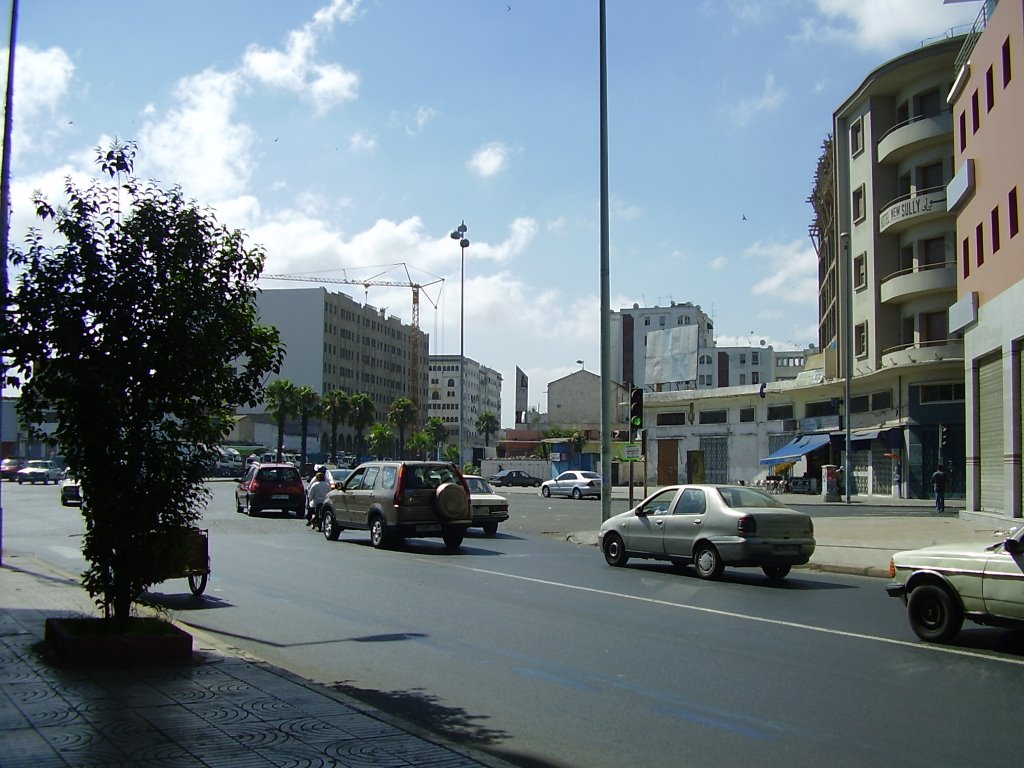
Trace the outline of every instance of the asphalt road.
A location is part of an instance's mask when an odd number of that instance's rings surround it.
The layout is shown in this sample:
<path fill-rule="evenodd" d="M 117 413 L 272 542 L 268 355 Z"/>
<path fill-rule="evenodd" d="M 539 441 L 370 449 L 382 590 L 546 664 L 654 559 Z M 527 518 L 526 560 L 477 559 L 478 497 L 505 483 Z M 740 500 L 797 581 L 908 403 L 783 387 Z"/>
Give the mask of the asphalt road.
<path fill-rule="evenodd" d="M 966 627 L 956 647 L 922 645 L 910 632 L 903 608 L 885 595 L 882 580 L 799 571 L 777 586 L 754 570 L 727 570 L 722 582 L 709 583 L 664 564 L 639 561 L 619 570 L 607 567 L 597 549 L 567 544 L 563 532 L 596 528 L 602 515 L 599 502 L 543 499 L 533 491 L 509 490 L 513 517 L 494 539 L 472 533 L 458 553 L 447 552 L 437 540 L 411 541 L 399 551 L 373 551 L 364 532 L 344 532 L 340 542 L 328 542 L 291 516 L 247 517 L 234 513 L 231 483 L 218 483 L 204 523 L 211 531 L 212 580 L 204 598 L 192 598 L 183 579 L 156 585 L 148 597 L 184 623 L 318 682 L 336 686 L 394 713 L 525 766 L 734 765 L 748 763 L 760 766 L 971 765 L 1017 765 L 1020 690 L 1024 681 L 1024 641 L 1020 633 Z M 82 569 L 78 510 L 60 508 L 55 487 L 3 485 L 5 550 L 29 552 L 73 573 Z"/>

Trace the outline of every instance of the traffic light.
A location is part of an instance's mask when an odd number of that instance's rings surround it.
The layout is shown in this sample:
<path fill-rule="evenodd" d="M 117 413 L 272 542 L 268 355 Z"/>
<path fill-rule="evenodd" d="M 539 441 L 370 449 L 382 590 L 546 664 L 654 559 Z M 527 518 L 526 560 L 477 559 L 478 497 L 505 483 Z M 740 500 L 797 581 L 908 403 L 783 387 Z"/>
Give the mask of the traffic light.
<path fill-rule="evenodd" d="M 631 390 L 630 399 L 630 410 L 629 414 L 631 427 L 635 429 L 640 429 L 643 425 L 643 388 L 635 388 Z"/>
<path fill-rule="evenodd" d="M 948 427 L 945 425 L 940 425 L 940 445 L 944 448 L 948 446 Z"/>

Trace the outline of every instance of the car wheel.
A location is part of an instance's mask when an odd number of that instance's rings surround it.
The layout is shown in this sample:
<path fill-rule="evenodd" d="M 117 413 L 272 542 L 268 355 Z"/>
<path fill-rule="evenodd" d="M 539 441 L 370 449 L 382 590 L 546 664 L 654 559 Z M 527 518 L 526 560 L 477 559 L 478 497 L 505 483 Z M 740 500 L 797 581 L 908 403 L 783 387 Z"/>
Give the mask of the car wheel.
<path fill-rule="evenodd" d="M 539 487 L 541 484 L 539 480 L 532 483 L 533 487 Z"/>
<path fill-rule="evenodd" d="M 442 534 L 442 538 L 446 547 L 450 549 L 455 549 L 460 547 L 463 542 L 465 534 L 465 529 L 460 527 L 456 529 L 455 527 L 443 529 Z"/>
<path fill-rule="evenodd" d="M 782 580 L 791 572 L 791 565 L 772 565 L 766 565 L 762 566 L 762 570 L 767 577 L 772 580 Z"/>
<path fill-rule="evenodd" d="M 336 522 L 332 511 L 324 509 L 322 520 L 322 531 L 325 538 L 330 541 L 337 541 L 340 535 L 341 529 Z"/>
<path fill-rule="evenodd" d="M 237 493 L 236 495 L 235 502 L 236 514 L 241 514 L 244 510 L 242 505 L 239 500 Z"/>
<path fill-rule="evenodd" d="M 253 510 L 251 500 L 248 496 L 245 498 L 243 511 L 245 515 L 249 516 L 253 516 Z"/>
<path fill-rule="evenodd" d="M 19 477 L 17 481 L 19 485 L 22 484 L 23 484 L 23 479 Z"/>
<path fill-rule="evenodd" d="M 698 576 L 703 579 L 716 579 L 720 577 L 724 569 L 724 565 L 717 550 L 713 545 L 707 543 L 703 543 L 698 546 L 694 556 L 694 563 Z"/>
<path fill-rule="evenodd" d="M 375 515 L 371 520 L 369 530 L 371 543 L 374 548 L 381 549 L 386 548 L 389 543 L 389 537 L 386 525 L 384 521 L 379 515 Z"/>
<path fill-rule="evenodd" d="M 542 496 L 546 497 L 550 497 L 551 493 L 550 488 L 547 486 L 543 486 L 542 489 Z"/>
<path fill-rule="evenodd" d="M 460 486 L 454 483 L 443 483 L 435 490 L 435 506 L 441 517 L 451 520 L 465 519 L 467 512 L 467 499 L 463 490 Z"/>
<path fill-rule="evenodd" d="M 203 593 L 207 585 L 208 579 L 208 574 L 204 573 L 199 575 L 190 574 L 188 577 L 188 581 L 190 589 L 193 595 L 199 596 Z"/>
<path fill-rule="evenodd" d="M 617 567 L 625 565 L 628 559 L 624 543 L 619 535 L 614 533 L 608 533 L 603 540 L 603 551 L 606 561 L 609 565 Z"/>
<path fill-rule="evenodd" d="M 578 488 L 573 488 L 572 493 L 572 498 L 575 500 L 582 500 L 582 494 L 581 490 L 577 487 Z"/>
<path fill-rule="evenodd" d="M 492 537 L 496 535 L 498 528 L 498 523 L 494 522 L 486 523 L 482 526 L 484 534 L 487 536 Z"/>
<path fill-rule="evenodd" d="M 941 643 L 949 641 L 959 632 L 964 620 L 963 610 L 946 588 L 932 584 L 926 584 L 916 588 L 911 592 L 908 602 L 908 615 L 912 629 L 919 638 L 926 641 Z"/>

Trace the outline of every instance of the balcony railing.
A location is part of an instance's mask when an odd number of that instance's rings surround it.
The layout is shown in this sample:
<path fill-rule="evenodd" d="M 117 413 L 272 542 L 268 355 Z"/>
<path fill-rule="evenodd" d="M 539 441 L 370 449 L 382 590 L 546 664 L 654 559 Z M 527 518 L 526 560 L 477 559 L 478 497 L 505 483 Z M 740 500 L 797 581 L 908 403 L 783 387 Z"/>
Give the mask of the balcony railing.
<path fill-rule="evenodd" d="M 876 144 L 879 162 L 893 163 L 902 159 L 912 151 L 922 147 L 950 140 L 953 130 L 953 119 L 952 110 L 943 109 L 931 114 L 914 116 L 897 124 L 884 133 Z"/>
<path fill-rule="evenodd" d="M 979 37 L 985 29 L 999 0 L 986 0 L 982 7 L 976 20 L 968 33 L 963 45 L 954 62 L 954 76 L 960 72 L 964 65 L 968 62 Z"/>
<path fill-rule="evenodd" d="M 963 360 L 963 340 L 955 338 L 947 338 L 899 345 L 882 350 L 882 367 L 888 367 L 944 360 Z"/>
<path fill-rule="evenodd" d="M 896 301 L 905 301 L 912 298 L 948 291 L 956 291 L 956 261 L 924 264 L 894 272 L 883 278 L 880 283 L 880 301 L 884 303 Z"/>

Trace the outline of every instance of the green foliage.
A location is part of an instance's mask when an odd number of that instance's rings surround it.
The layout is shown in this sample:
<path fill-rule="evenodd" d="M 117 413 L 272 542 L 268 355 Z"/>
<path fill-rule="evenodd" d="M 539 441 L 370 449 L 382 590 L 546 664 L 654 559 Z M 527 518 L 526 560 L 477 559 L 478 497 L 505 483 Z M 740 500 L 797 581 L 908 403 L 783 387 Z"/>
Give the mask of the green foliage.
<path fill-rule="evenodd" d="M 383 458 L 389 455 L 394 442 L 395 437 L 393 432 L 387 424 L 379 423 L 373 426 L 370 430 L 368 438 L 368 446 L 372 454 L 379 458 Z"/>
<path fill-rule="evenodd" d="M 434 447 L 437 448 L 448 440 L 449 435 L 448 429 L 444 421 L 438 417 L 431 417 L 428 421 L 424 430 L 429 437 Z"/>
<path fill-rule="evenodd" d="M 296 391 L 296 408 L 300 417 L 301 423 L 300 453 L 301 457 L 301 464 L 306 464 L 306 456 L 307 434 L 310 416 L 320 411 L 320 398 L 317 392 L 309 386 L 301 386 Z"/>
<path fill-rule="evenodd" d="M 405 397 L 395 399 L 388 411 L 388 422 L 398 430 L 398 448 L 400 456 L 404 458 L 405 448 L 405 430 L 415 427 L 419 420 L 419 410 L 414 401 Z"/>
<path fill-rule="evenodd" d="M 297 413 L 298 403 L 298 387 L 290 381 L 285 379 L 276 379 L 266 387 L 266 401 L 268 410 L 274 419 L 277 426 L 276 462 L 282 462 L 283 443 L 286 421 Z"/>
<path fill-rule="evenodd" d="M 330 450 L 331 456 L 337 459 L 338 455 L 337 446 L 337 435 L 339 426 L 347 420 L 349 409 L 349 397 L 343 390 L 335 389 L 327 393 L 324 397 L 321 404 L 323 416 L 328 420 L 330 427 Z"/>
<path fill-rule="evenodd" d="M 444 457 L 452 463 L 457 465 L 460 460 L 460 456 L 459 449 L 457 445 L 452 444 L 447 446 L 444 452 Z"/>
<path fill-rule="evenodd" d="M 433 458 L 436 446 L 431 437 L 424 431 L 420 431 L 411 435 L 406 445 L 407 451 L 414 457 L 420 459 Z"/>
<path fill-rule="evenodd" d="M 375 421 L 376 407 L 374 402 L 367 393 L 357 393 L 349 396 L 349 408 L 347 418 L 349 425 L 355 430 L 357 450 L 364 453 L 364 445 L 363 436 L 366 429 Z"/>
<path fill-rule="evenodd" d="M 60 243 L 51 246 L 37 228 L 29 231 L 23 250 L 12 249 L 11 262 L 20 269 L 1 346 L 10 366 L 6 384 L 20 387 L 19 414 L 40 438 L 43 420 L 57 423 L 52 438 L 83 485 L 85 529 L 82 552 L 90 564 L 82 582 L 109 619 L 128 620 L 132 603 L 151 585 L 163 579 L 180 551 L 165 544 L 196 523 L 210 495 L 204 483 L 205 470 L 231 426 L 237 405 L 258 406 L 267 373 L 280 371 L 283 351 L 276 328 L 258 325 L 255 285 L 265 263 L 262 249 L 247 244 L 242 233 L 219 225 L 212 213 L 185 199 L 177 187 L 167 191 L 133 177 L 135 145 L 113 142 L 107 151 L 97 150 L 99 166 L 106 176 L 81 187 L 69 178 L 65 184 L 66 202 L 60 207 L 39 196 L 34 200 L 38 217 L 53 224 Z"/>
<path fill-rule="evenodd" d="M 543 437 L 546 439 L 565 438 L 569 438 L 573 435 L 573 430 L 560 427 L 553 427 L 543 431 Z"/>
<path fill-rule="evenodd" d="M 498 417 L 491 411 L 484 411 L 478 418 L 475 424 L 476 430 L 484 436 L 485 440 L 485 446 L 489 446 L 489 438 L 500 429 L 500 423 Z"/>

